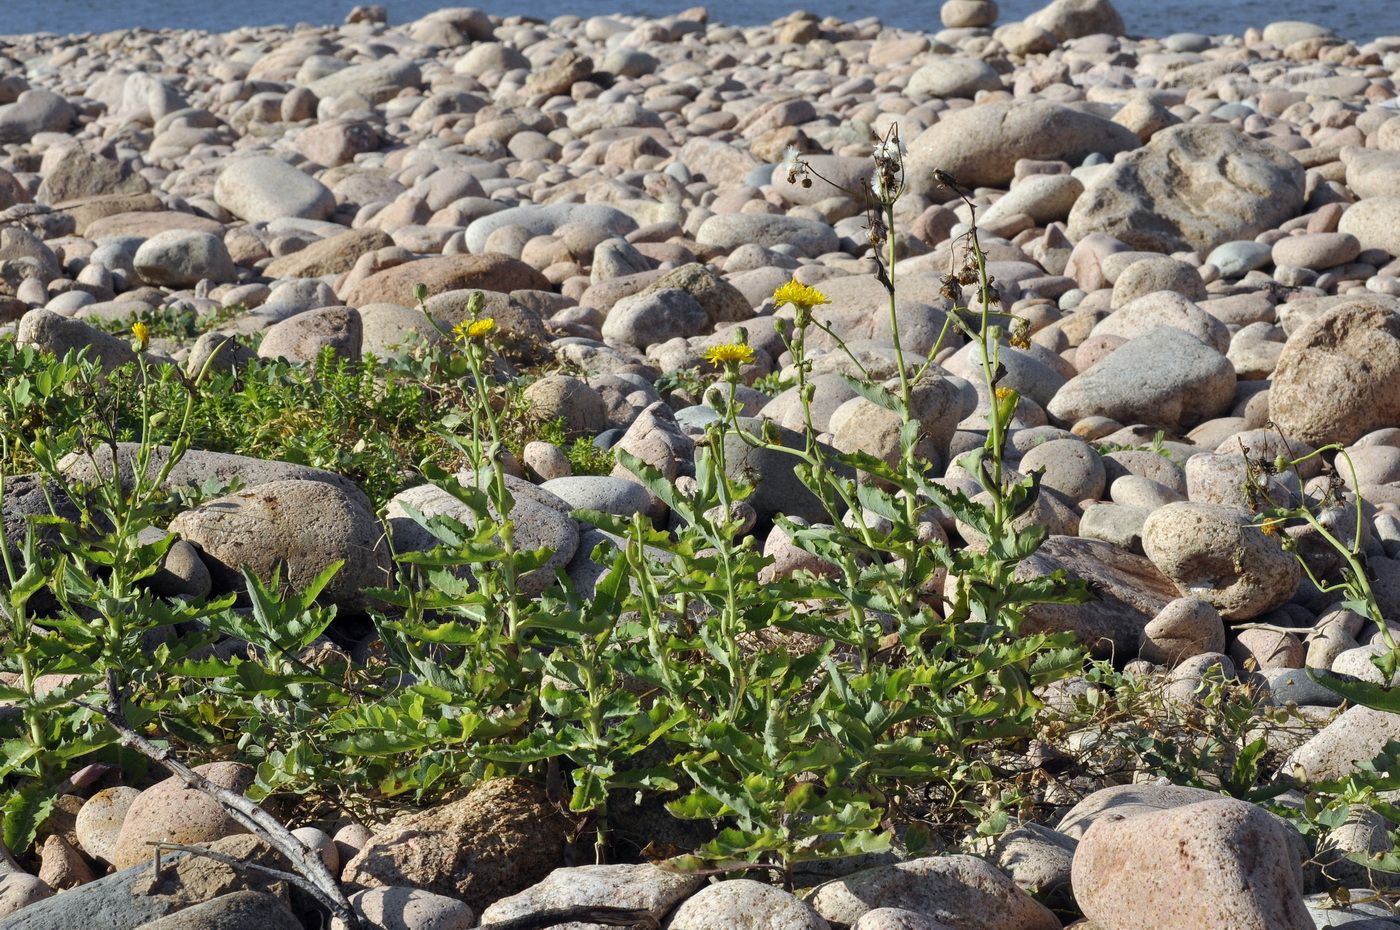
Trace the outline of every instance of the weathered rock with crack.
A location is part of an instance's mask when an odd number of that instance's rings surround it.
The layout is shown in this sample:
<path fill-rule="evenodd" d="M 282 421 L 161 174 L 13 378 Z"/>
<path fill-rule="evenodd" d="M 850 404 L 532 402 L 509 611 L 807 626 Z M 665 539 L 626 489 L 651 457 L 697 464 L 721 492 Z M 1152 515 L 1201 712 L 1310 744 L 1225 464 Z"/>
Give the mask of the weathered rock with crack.
<path fill-rule="evenodd" d="M 1298 584 L 1301 572 L 1295 556 L 1285 551 L 1277 539 L 1266 535 L 1243 511 L 1217 505 L 1188 501 L 1169 504 L 1155 510 L 1143 527 L 1144 553 L 1164 575 L 1174 582 L 1182 595 L 1198 597 L 1213 605 L 1227 620 L 1248 620 L 1288 601 Z"/>
<path fill-rule="evenodd" d="M 1203 254 L 1230 240 L 1250 239 L 1297 215 L 1304 203 L 1304 170 L 1296 160 L 1278 148 L 1256 140 L 1226 125 L 1190 125 L 1170 128 L 1156 134 L 1146 146 L 1125 156 L 1089 184 L 1069 216 L 1069 234 L 1075 241 L 1094 233 L 1107 233 L 1137 248 L 1162 252 L 1200 250 Z"/>
<path fill-rule="evenodd" d="M 1033 555 L 1022 561 L 1016 568 L 1017 579 L 1039 578 L 1063 569 L 1071 578 L 1087 582 L 1094 596 L 1080 604 L 1036 604 L 1027 610 L 1021 632 L 1070 632 L 1098 655 L 1136 655 L 1146 626 L 1177 594 L 1175 587 L 1146 559 L 1104 542 L 1068 536 L 1050 536 Z"/>
<path fill-rule="evenodd" d="M 520 779 L 497 779 L 484 782 L 458 801 L 400 818 L 378 833 L 346 864 L 341 881 L 368 888 L 408 886 L 461 900 L 478 913 L 490 903 L 522 891 L 545 878 L 562 859 L 571 825 L 537 787 Z"/>

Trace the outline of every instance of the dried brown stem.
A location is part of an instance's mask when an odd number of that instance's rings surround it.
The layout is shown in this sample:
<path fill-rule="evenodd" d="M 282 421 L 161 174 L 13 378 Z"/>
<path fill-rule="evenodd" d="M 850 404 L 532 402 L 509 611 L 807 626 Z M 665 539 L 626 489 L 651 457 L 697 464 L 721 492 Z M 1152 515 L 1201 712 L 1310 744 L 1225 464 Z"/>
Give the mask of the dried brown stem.
<path fill-rule="evenodd" d="M 216 784 L 193 770 L 177 759 L 169 749 L 156 746 L 129 726 L 122 709 L 122 695 L 115 671 L 109 668 L 106 679 L 108 700 L 105 707 L 85 706 L 102 716 L 118 735 L 121 742 L 172 772 L 190 787 L 203 793 L 219 803 L 229 817 L 272 846 L 288 860 L 306 881 L 299 884 L 348 930 L 359 930 L 359 921 L 336 880 L 318 854 L 308 849 L 280 822 L 246 797 Z"/>

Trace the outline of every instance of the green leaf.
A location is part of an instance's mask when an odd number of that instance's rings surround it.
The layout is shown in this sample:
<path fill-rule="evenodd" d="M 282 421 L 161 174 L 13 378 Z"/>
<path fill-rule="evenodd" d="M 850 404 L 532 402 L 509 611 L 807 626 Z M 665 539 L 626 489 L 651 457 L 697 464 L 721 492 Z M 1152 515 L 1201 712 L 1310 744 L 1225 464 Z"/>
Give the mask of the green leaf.
<path fill-rule="evenodd" d="M 841 379 L 855 393 L 879 407 L 893 413 L 899 413 L 900 398 L 880 385 L 874 384 L 842 374 Z"/>
<path fill-rule="evenodd" d="M 1348 700 L 1367 707 L 1392 713 L 1400 713 L 1400 687 L 1389 687 L 1381 684 L 1345 678 L 1326 670 L 1309 668 L 1307 673 L 1317 682 L 1341 695 Z"/>
<path fill-rule="evenodd" d="M 56 799 L 42 784 L 34 783 L 12 793 L 0 807 L 0 813 L 3 817 L 3 827 L 0 831 L 0 838 L 9 849 L 16 853 L 23 853 L 31 846 L 40 827 L 52 811 Z"/>

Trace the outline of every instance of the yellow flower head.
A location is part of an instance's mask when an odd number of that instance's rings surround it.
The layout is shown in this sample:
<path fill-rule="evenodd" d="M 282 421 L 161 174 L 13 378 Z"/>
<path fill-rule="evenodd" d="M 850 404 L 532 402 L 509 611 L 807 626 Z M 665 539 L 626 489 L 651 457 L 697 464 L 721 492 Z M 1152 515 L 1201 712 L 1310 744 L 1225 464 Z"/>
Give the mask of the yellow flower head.
<path fill-rule="evenodd" d="M 150 328 L 144 321 L 137 321 L 132 326 L 131 331 L 137 346 L 138 350 L 144 351 L 148 347 L 150 336 Z"/>
<path fill-rule="evenodd" d="M 998 401 L 1004 401 L 1012 397 L 1015 393 L 1013 389 L 1002 387 L 995 388 L 995 396 Z"/>
<path fill-rule="evenodd" d="M 477 320 L 464 320 L 456 325 L 453 329 L 453 334 L 458 341 L 463 341 L 484 339 L 494 332 L 496 325 L 494 319 L 489 317 Z"/>
<path fill-rule="evenodd" d="M 703 357 L 713 365 L 717 366 L 746 364 L 754 360 L 754 349 L 747 345 L 736 343 L 717 345 L 705 352 Z"/>
<path fill-rule="evenodd" d="M 773 297 L 776 310 L 789 304 L 801 309 L 809 310 L 816 306 L 831 303 L 828 297 L 817 289 L 794 280 L 790 280 L 775 290 Z"/>

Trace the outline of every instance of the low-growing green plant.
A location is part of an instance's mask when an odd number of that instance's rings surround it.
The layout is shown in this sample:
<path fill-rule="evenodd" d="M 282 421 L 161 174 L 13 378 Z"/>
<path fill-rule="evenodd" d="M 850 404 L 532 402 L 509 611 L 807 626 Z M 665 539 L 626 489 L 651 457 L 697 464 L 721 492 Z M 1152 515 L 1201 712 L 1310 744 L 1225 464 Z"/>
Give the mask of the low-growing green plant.
<path fill-rule="evenodd" d="M 1257 515 L 1257 525 L 1295 555 L 1304 574 L 1320 593 L 1339 598 L 1339 605 L 1375 625 L 1384 648 L 1371 657 L 1379 683 L 1309 667 L 1309 676 L 1354 704 L 1389 713 L 1400 713 L 1400 687 L 1395 686 L 1400 669 L 1400 650 L 1368 576 L 1364 549 L 1366 517 L 1355 466 L 1342 444 L 1330 444 L 1298 455 L 1281 453 L 1271 460 L 1256 460 L 1247 455 L 1248 477 L 1246 490 Z M 1307 784 L 1303 807 L 1280 809 L 1303 831 L 1325 842 L 1327 833 L 1361 814 L 1379 815 L 1387 826 L 1388 850 L 1347 853 L 1346 858 L 1379 872 L 1400 872 L 1400 810 L 1389 795 L 1400 785 L 1400 742 L 1388 741 L 1372 760 L 1361 763 L 1349 776 Z M 1329 574 L 1316 570 L 1304 548 L 1310 542 L 1316 552 L 1334 555 L 1336 568 Z M 1291 475 L 1303 493 L 1295 500 L 1270 485 L 1274 475 Z M 1323 463 L 1320 484 L 1311 494 L 1300 469 L 1311 460 Z M 1279 782 L 1284 788 L 1294 785 L 1291 772 L 1280 772 Z M 1346 468 L 1352 493 L 1339 472 Z M 1283 449 L 1292 449 L 1280 431 Z"/>
<path fill-rule="evenodd" d="M 247 312 L 247 308 L 239 304 L 233 304 L 202 314 L 192 305 L 183 301 L 177 301 L 152 310 L 127 316 L 104 318 L 91 318 L 85 321 L 97 329 L 111 333 L 123 334 L 131 330 L 133 324 L 139 322 L 146 326 L 150 339 L 191 340 L 207 332 L 213 331 L 229 321 Z"/>
<path fill-rule="evenodd" d="M 52 514 L 32 521 L 16 553 L 0 530 L 0 551 L 4 552 L 5 599 L 2 634 L 6 644 L 0 667 L 16 677 L 0 694 L 20 710 L 16 735 L 3 740 L 0 779 L 13 786 L 4 804 L 6 845 L 21 850 L 31 841 L 51 794 L 58 768 L 95 755 L 118 741 L 109 728 L 77 699 L 107 686 L 109 677 L 120 675 L 123 691 L 133 696 L 135 719 L 143 720 L 162 699 L 164 665 L 204 643 L 199 637 L 168 637 L 177 627 L 193 625 L 232 604 L 232 598 L 195 604 L 155 596 L 144 582 L 157 572 L 175 537 L 160 532 L 154 540 L 143 540 L 143 532 L 163 525 L 178 502 L 165 489 L 166 478 L 188 444 L 188 419 L 195 402 L 191 386 L 178 431 L 185 437 L 159 465 L 151 441 L 142 442 L 128 469 L 120 466 L 113 433 L 102 434 L 103 425 L 116 422 L 116 414 L 95 417 L 77 433 L 77 451 L 93 464 L 97 479 L 85 485 L 72 481 L 57 455 L 59 426 L 0 436 L 0 448 L 8 462 L 10 442 L 18 443 L 40 472 Z M 108 392 L 96 368 L 72 362 L 63 367 L 78 395 L 115 405 L 126 401 Z M 144 423 L 154 419 L 151 403 L 157 385 L 171 376 L 168 368 L 153 374 L 143 362 L 139 364 L 137 406 Z M 34 611 L 32 602 L 42 593 L 55 602 L 52 610 Z M 106 467 L 98 466 L 97 448 L 112 452 Z M 40 545 L 40 528 L 52 543 Z"/>

